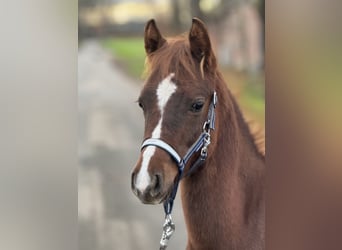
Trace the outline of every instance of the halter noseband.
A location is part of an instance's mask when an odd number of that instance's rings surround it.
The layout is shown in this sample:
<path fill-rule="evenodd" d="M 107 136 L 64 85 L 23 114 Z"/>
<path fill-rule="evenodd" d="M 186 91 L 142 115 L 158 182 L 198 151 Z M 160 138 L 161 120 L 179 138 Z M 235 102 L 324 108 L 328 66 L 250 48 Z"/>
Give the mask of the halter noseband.
<path fill-rule="evenodd" d="M 215 109 L 217 102 L 217 95 L 215 90 L 209 107 L 207 119 L 204 123 L 202 132 L 196 141 L 189 149 L 183 158 L 179 155 L 175 149 L 163 140 L 155 138 L 150 138 L 145 140 L 141 146 L 141 150 L 147 146 L 155 146 L 160 148 L 166 151 L 172 158 L 177 164 L 178 168 L 178 174 L 175 181 L 173 189 L 170 195 L 164 203 L 164 210 L 166 215 L 166 219 L 163 228 L 163 233 L 162 238 L 160 242 L 161 248 L 159 249 L 165 249 L 167 245 L 168 240 L 173 232 L 175 228 L 174 224 L 172 223 L 171 212 L 173 207 L 173 203 L 177 192 L 179 182 L 182 178 L 190 175 L 201 166 L 207 157 L 207 148 L 210 143 L 210 131 L 215 129 Z M 184 169 L 186 165 L 192 156 L 199 151 L 201 149 L 200 155 L 196 161 L 191 165 L 188 172 L 184 176 L 183 173 Z"/>

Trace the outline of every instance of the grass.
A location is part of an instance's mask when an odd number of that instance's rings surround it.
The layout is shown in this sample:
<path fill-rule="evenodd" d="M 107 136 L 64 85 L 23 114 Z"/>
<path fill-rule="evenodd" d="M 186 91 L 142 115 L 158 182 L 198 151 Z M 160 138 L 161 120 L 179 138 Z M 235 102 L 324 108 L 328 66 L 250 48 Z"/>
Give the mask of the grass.
<path fill-rule="evenodd" d="M 264 80 L 264 75 L 260 73 L 259 74 L 251 75 L 239 72 L 229 69 L 222 69 L 223 75 L 229 87 L 236 97 L 238 102 L 242 109 L 248 121 L 249 120 L 253 120 L 257 122 L 262 129 L 265 125 L 265 104 L 264 93 L 265 89 Z M 123 38 L 109 38 L 102 41 L 102 45 L 107 49 L 113 53 L 120 64 L 123 65 L 128 74 L 136 78 L 141 78 L 141 76 L 143 71 L 145 58 L 144 43 L 142 38 Z"/>
<path fill-rule="evenodd" d="M 120 64 L 122 64 L 127 71 L 129 75 L 130 75 L 136 78 L 141 78 L 143 70 L 145 58 L 144 44 L 143 39 L 139 38 L 133 38 L 131 37 L 127 38 L 123 38 L 110 38 L 102 40 L 102 45 L 107 49 L 113 53 L 118 60 Z"/>

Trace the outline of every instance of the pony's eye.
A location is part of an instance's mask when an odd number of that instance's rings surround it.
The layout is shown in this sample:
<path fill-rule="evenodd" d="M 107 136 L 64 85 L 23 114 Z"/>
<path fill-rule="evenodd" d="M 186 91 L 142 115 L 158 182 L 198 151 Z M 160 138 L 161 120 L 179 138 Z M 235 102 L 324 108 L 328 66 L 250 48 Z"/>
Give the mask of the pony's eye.
<path fill-rule="evenodd" d="M 193 112 L 197 112 L 201 111 L 202 107 L 203 109 L 204 102 L 202 101 L 197 101 L 193 103 L 191 107 L 191 111 Z"/>
<path fill-rule="evenodd" d="M 139 101 L 138 103 L 139 107 L 143 109 L 144 108 L 143 104 Z"/>

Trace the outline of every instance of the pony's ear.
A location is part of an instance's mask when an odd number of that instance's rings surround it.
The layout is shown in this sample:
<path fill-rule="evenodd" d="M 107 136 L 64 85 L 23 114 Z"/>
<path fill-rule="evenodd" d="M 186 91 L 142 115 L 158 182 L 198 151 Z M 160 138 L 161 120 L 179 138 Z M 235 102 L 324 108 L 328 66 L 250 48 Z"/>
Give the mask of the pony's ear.
<path fill-rule="evenodd" d="M 147 55 L 148 55 L 153 52 L 160 48 L 165 42 L 166 41 L 162 36 L 159 31 L 154 20 L 155 19 L 152 19 L 148 21 L 145 27 L 144 39 L 145 45 L 145 50 Z"/>
<path fill-rule="evenodd" d="M 192 21 L 192 25 L 189 34 L 189 40 L 191 52 L 194 58 L 200 63 L 201 63 L 201 70 L 203 70 L 203 66 L 205 69 L 214 68 L 216 67 L 216 60 L 213 52 L 211 46 L 211 44 L 209 36 L 207 29 L 204 24 L 201 20 L 197 18 L 193 18 Z"/>

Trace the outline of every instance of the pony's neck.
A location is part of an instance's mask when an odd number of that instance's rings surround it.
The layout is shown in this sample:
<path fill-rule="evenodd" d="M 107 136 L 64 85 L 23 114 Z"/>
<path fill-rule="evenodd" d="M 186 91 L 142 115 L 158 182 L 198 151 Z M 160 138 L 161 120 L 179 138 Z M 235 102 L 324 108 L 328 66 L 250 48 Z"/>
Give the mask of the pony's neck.
<path fill-rule="evenodd" d="M 241 236 L 246 235 L 252 226 L 256 226 L 255 218 L 259 218 L 254 213 L 261 209 L 259 207 L 261 194 L 263 187 L 259 186 L 263 179 L 264 162 L 263 158 L 257 151 L 252 137 L 239 109 L 224 83 L 218 85 L 217 89 L 219 101 L 216 112 L 217 122 L 213 137 L 213 142 L 209 147 L 209 156 L 206 162 L 197 173 L 195 173 L 182 181 L 182 201 L 185 219 L 188 231 L 188 241 L 189 249 L 209 249 L 215 246 L 215 249 L 229 249 L 242 244 Z"/>

